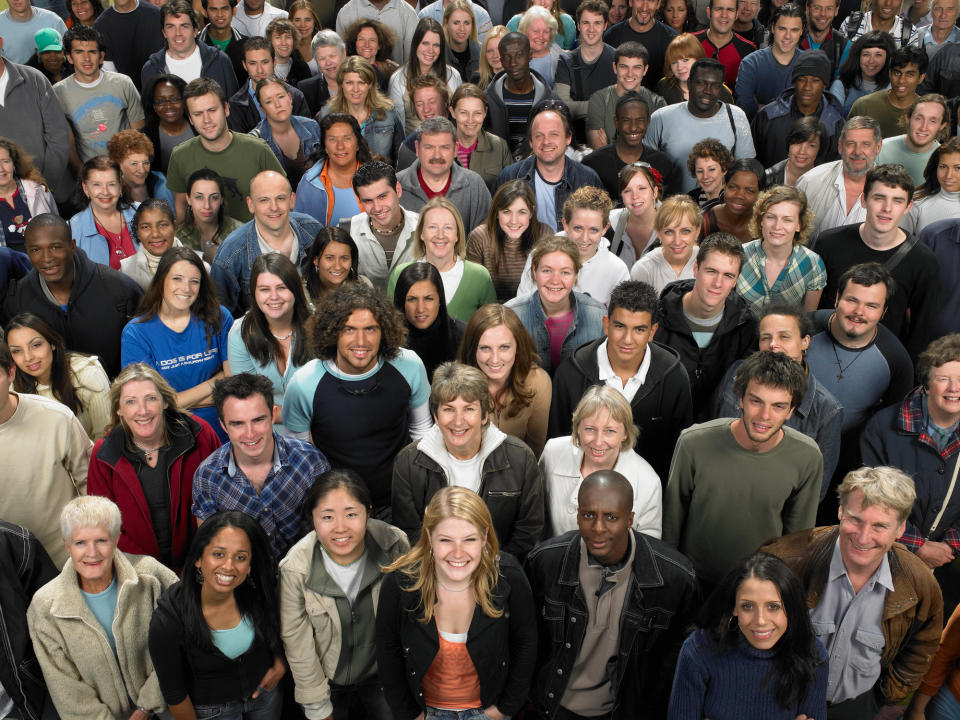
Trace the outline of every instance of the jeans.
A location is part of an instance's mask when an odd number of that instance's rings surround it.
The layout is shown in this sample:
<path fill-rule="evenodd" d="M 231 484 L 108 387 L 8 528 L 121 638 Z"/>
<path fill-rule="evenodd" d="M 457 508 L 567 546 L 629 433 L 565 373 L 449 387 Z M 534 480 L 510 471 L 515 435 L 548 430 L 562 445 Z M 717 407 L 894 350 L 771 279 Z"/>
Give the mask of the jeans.
<path fill-rule="evenodd" d="M 346 686 L 330 684 L 330 692 L 333 709 L 332 720 L 392 720 L 393 714 L 385 699 L 381 686 L 376 676 L 370 680 Z"/>
<path fill-rule="evenodd" d="M 194 708 L 197 720 L 280 720 L 282 709 L 282 695 L 278 686 L 271 690 L 262 692 L 255 700 L 250 698 L 240 701 L 233 701 L 219 705 L 195 705 Z"/>
<path fill-rule="evenodd" d="M 960 720 L 960 702 L 954 696 L 947 685 L 944 684 L 928 705 L 925 713 L 927 720 Z"/>
<path fill-rule="evenodd" d="M 427 706 L 425 714 L 425 720 L 487 720 L 488 716 L 484 713 L 483 708 L 475 708 L 460 710 L 451 710 L 438 708 Z M 510 720 L 510 716 L 505 716 L 504 720 Z"/>

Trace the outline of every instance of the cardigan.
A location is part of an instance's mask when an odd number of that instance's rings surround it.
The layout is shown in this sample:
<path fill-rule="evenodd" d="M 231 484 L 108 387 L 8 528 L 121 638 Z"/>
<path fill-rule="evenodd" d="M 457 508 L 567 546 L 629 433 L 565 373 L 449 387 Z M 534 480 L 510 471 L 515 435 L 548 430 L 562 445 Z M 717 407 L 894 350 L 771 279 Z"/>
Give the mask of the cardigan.
<path fill-rule="evenodd" d="M 463 265 L 463 275 L 455 292 L 451 298 L 447 298 L 447 310 L 449 315 L 464 322 L 468 322 L 475 311 L 485 304 L 497 302 L 496 294 L 489 272 L 480 264 L 464 260 Z M 395 265 L 391 273 L 387 288 L 387 296 L 392 299 L 399 275 L 410 262 Z"/>

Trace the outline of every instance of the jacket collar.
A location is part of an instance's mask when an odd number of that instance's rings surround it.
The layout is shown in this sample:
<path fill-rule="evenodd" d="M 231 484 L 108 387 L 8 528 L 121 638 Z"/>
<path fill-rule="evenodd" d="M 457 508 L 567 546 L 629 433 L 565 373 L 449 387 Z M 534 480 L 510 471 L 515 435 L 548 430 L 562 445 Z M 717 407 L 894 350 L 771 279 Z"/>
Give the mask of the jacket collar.
<path fill-rule="evenodd" d="M 68 560 L 61 571 L 58 581 L 61 587 L 59 592 L 51 605 L 50 612 L 54 617 L 69 618 L 87 617 L 91 621 L 94 617 L 83 596 L 72 560 Z M 139 583 L 139 577 L 135 569 L 122 551 L 115 549 L 113 557 L 113 568 L 118 590 L 118 600 L 123 587 L 128 584 L 135 584 Z"/>
<path fill-rule="evenodd" d="M 664 581 L 651 545 L 642 534 L 634 530 L 630 530 L 633 536 L 634 552 L 632 571 L 632 580 L 637 588 L 663 587 Z M 572 531 L 561 564 L 557 584 L 573 587 L 579 587 L 579 564 L 580 558 L 581 536 L 578 531 Z"/>
<path fill-rule="evenodd" d="M 937 444 L 927 431 L 926 424 L 927 414 L 924 410 L 923 405 L 924 391 L 922 386 L 918 386 L 906 397 L 901 405 L 898 415 L 898 428 L 901 433 L 917 436 L 917 441 L 929 446 L 940 454 Z M 960 430 L 955 430 L 952 436 L 950 444 L 943 450 L 942 456 L 946 458 L 960 449 Z"/>
<path fill-rule="evenodd" d="M 193 440 L 200 431 L 200 424 L 189 415 L 181 414 L 174 416 L 169 409 L 165 414 L 165 419 L 172 442 L 172 449 L 176 452 L 193 446 Z M 123 452 L 126 441 L 126 434 L 122 426 L 116 426 L 108 433 L 96 454 L 96 458 L 114 469 L 123 457 Z M 188 437 L 191 441 L 188 447 L 184 447 Z"/>
<path fill-rule="evenodd" d="M 417 448 L 440 467 L 448 481 L 453 477 L 450 465 L 450 457 L 443 442 L 442 432 L 438 426 L 434 424 L 418 442 Z M 480 450 L 478 454 L 481 473 L 485 470 L 495 470 L 503 468 L 486 467 L 487 458 L 506 440 L 507 435 L 489 421 L 483 432 Z"/>

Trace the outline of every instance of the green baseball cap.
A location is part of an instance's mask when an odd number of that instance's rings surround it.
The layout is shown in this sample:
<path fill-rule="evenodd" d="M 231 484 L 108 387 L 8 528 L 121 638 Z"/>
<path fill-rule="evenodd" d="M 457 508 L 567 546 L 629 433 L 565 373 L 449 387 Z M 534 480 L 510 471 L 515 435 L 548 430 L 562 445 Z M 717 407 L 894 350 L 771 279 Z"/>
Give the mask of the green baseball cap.
<path fill-rule="evenodd" d="M 53 51 L 62 51 L 63 48 L 60 34 L 55 28 L 42 28 L 35 33 L 34 38 L 38 53 Z"/>

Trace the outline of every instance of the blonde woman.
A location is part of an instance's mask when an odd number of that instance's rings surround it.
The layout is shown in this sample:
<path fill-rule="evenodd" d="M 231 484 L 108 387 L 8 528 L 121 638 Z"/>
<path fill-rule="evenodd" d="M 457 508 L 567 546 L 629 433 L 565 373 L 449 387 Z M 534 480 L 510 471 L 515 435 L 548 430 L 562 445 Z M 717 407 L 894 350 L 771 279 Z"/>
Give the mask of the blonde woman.
<path fill-rule="evenodd" d="M 660 244 L 643 255 L 634 264 L 630 272 L 631 279 L 649 284 L 659 293 L 666 285 L 677 280 L 694 279 L 693 269 L 698 248 L 697 243 L 702 223 L 702 215 L 698 206 L 689 195 L 680 194 L 667 198 L 657 210 L 654 226 Z"/>
<path fill-rule="evenodd" d="M 503 70 L 499 52 L 499 43 L 503 36 L 510 32 L 505 26 L 499 25 L 492 28 L 482 43 L 477 76 L 470 79 L 484 91 L 496 74 Z"/>
<path fill-rule="evenodd" d="M 556 42 L 562 50 L 571 50 L 575 45 L 577 34 L 575 21 L 570 15 L 560 10 L 557 0 L 527 0 L 526 10 L 538 6 L 547 10 L 555 20 L 557 24 L 557 33 Z M 506 24 L 508 31 L 514 31 L 525 32 L 519 26 L 523 14 L 516 14 Z"/>
<path fill-rule="evenodd" d="M 518 23 L 518 31 L 528 37 L 530 44 L 530 69 L 538 73 L 542 79 L 550 88 L 554 86 L 556 71 L 560 56 L 563 51 L 556 41 L 558 36 L 559 23 L 550 11 L 538 5 L 533 5 L 524 12 Z"/>
<path fill-rule="evenodd" d="M 450 66 L 457 70 L 465 82 L 470 79 L 479 68 L 480 47 L 478 41 L 476 20 L 473 8 L 473 3 L 468 0 L 450 0 L 443 13 L 442 25 L 447 43 L 447 59 Z"/>

